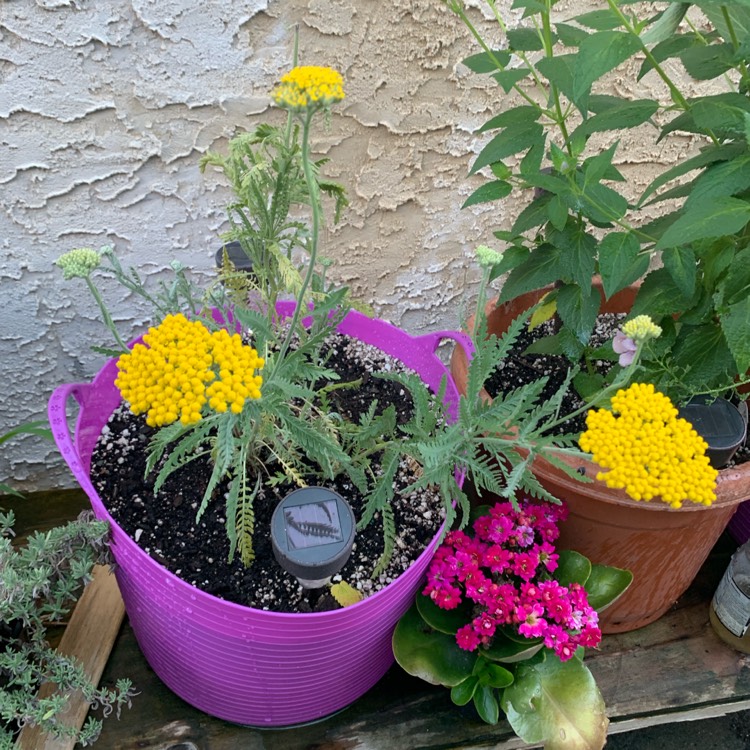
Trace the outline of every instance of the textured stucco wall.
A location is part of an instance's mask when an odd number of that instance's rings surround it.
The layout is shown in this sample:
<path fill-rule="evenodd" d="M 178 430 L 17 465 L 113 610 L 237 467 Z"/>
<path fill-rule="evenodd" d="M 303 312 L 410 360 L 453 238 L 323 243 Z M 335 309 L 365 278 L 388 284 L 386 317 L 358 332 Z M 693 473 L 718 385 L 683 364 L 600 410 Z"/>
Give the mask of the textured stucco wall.
<path fill-rule="evenodd" d="M 94 305 L 81 281 L 63 283 L 53 261 L 72 246 L 114 244 L 123 263 L 135 265 L 155 280 L 173 257 L 200 273 L 210 272 L 218 235 L 226 228 L 227 191 L 217 174 L 200 175 L 198 161 L 208 149 L 223 150 L 231 134 L 264 118 L 279 121 L 282 114 L 270 108 L 267 92 L 291 61 L 292 23 L 301 25 L 301 63 L 333 65 L 345 75 L 347 99 L 335 112 L 329 130 L 317 128 L 315 149 L 332 157 L 326 174 L 346 184 L 351 204 L 341 224 L 324 232 L 324 253 L 336 260 L 335 274 L 384 316 L 414 332 L 457 326 L 464 294 L 475 280 L 470 251 L 515 212 L 512 206 L 485 206 L 461 212 L 462 201 L 484 180 L 466 178 L 470 157 L 486 139 L 471 133 L 498 108 L 499 90 L 457 63 L 476 49 L 458 20 L 437 0 L 21 0 L 0 0 L 0 272 L 5 310 L 0 318 L 0 349 L 4 391 L 0 405 L 0 430 L 44 413 L 47 396 L 58 383 L 89 379 L 102 360 L 88 349 L 91 343 L 106 343 Z M 71 483 L 54 447 L 27 441 L 6 445 L 0 456 L 0 478 L 26 489 Z M 105 291 L 124 336 L 143 329 L 148 313 L 114 287 Z M 640 152 L 632 163 L 671 160 L 680 154 Z M 584 11 L 581 2 L 559 3 L 561 15 Z M 477 13 L 476 20 L 498 42 L 498 31 Z"/>

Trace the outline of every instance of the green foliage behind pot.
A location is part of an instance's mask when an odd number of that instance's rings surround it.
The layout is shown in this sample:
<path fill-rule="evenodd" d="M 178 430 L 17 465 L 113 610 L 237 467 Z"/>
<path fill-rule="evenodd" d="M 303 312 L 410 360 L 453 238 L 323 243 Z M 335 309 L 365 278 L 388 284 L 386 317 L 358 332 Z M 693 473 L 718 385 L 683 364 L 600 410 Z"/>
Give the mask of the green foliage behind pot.
<path fill-rule="evenodd" d="M 529 201 L 510 226 L 494 232 L 505 244 L 503 261 L 494 269 L 494 277 L 508 273 L 499 298 L 501 302 L 553 283 L 550 299 L 562 325 L 556 337 L 556 347 L 576 362 L 581 357 L 599 312 L 600 298 L 590 281 L 598 273 L 607 297 L 638 280 L 642 281 L 632 314 L 648 313 L 664 329 L 664 335 L 644 356 L 645 377 L 674 397 L 727 388 L 750 368 L 750 343 L 746 335 L 750 319 L 750 243 L 747 236 L 750 219 L 750 101 L 748 94 L 750 8 L 739 0 L 649 4 L 655 15 L 638 17 L 643 7 L 619 0 L 607 0 L 601 9 L 558 22 L 552 17 L 556 0 L 516 0 L 512 7 L 524 9 L 520 27 L 509 29 L 494 2 L 487 2 L 503 33 L 503 49 L 493 49 L 478 32 L 461 0 L 446 1 L 467 26 L 483 50 L 463 61 L 473 72 L 491 76 L 500 88 L 498 101 L 520 101 L 488 120 L 479 131 L 493 134 L 470 168 L 472 173 L 486 168 L 493 176 L 467 199 L 466 206 L 522 194 Z M 624 196 L 624 177 L 615 164 L 628 159 L 620 140 L 625 130 L 638 128 L 638 143 L 651 141 L 657 149 L 689 132 L 694 138 L 694 154 L 654 178 L 634 203 Z M 632 98 L 617 94 L 601 82 L 615 69 L 636 70 Z M 695 96 L 685 94 L 673 71 L 680 67 L 712 92 Z M 642 209 L 669 200 L 659 218 L 646 222 Z M 660 79 L 664 96 L 658 101 L 649 95 Z"/>

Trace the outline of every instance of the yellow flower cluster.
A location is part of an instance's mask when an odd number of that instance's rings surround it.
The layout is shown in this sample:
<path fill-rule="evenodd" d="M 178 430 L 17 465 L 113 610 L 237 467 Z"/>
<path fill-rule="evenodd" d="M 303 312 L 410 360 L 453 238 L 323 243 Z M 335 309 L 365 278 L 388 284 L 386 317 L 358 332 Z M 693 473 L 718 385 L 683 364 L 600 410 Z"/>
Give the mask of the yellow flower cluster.
<path fill-rule="evenodd" d="M 327 106 L 344 98 L 343 79 L 338 72 L 328 67 L 312 66 L 297 66 L 283 76 L 279 85 L 272 93 L 273 100 L 280 106 L 295 110 L 303 110 L 311 106 Z"/>
<path fill-rule="evenodd" d="M 653 338 L 657 338 L 661 335 L 662 331 L 661 327 L 654 323 L 649 315 L 640 315 L 626 322 L 621 327 L 623 334 L 637 343 Z"/>
<path fill-rule="evenodd" d="M 238 334 L 230 335 L 225 329 L 211 333 L 200 321 L 190 321 L 182 314 L 167 316 L 159 326 L 151 328 L 144 337 L 145 345 L 137 343 L 131 352 L 120 356 L 117 363 L 119 373 L 114 383 L 134 414 L 146 413 L 147 424 L 157 427 L 173 423 L 179 418 L 183 425 L 193 424 L 201 419 L 204 405 L 216 412 L 240 413 L 247 398 L 260 399 L 261 376 L 254 373 L 265 365 L 256 350 L 244 344 Z"/>
<path fill-rule="evenodd" d="M 715 483 L 718 472 L 711 466 L 705 452 L 707 445 L 688 421 L 679 417 L 678 412 L 668 397 L 654 389 L 652 384 L 633 383 L 628 389 L 618 391 L 612 399 L 612 411 L 602 409 L 589 411 L 587 415 L 587 429 L 581 436 L 579 443 L 582 449 L 593 454 L 593 460 L 608 471 L 597 473 L 597 479 L 605 481 L 608 487 L 624 489 L 632 499 L 647 501 L 660 496 L 662 500 L 674 508 L 680 508 L 684 499 L 709 506 L 715 498 Z"/>

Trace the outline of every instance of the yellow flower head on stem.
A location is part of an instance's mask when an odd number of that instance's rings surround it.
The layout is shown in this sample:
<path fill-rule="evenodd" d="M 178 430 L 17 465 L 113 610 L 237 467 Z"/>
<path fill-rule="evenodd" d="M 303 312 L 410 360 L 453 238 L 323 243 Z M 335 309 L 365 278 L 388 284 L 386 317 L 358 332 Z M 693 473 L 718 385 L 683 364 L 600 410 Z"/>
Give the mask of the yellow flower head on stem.
<path fill-rule="evenodd" d="M 661 327 L 654 323 L 649 315 L 639 315 L 628 321 L 622 325 L 622 331 L 624 335 L 633 340 L 636 344 L 647 341 L 652 338 L 657 338 L 661 335 L 662 331 Z"/>
<path fill-rule="evenodd" d="M 715 500 L 715 486 L 718 473 L 710 464 L 705 452 L 708 446 L 688 421 L 679 417 L 677 410 L 667 396 L 655 390 L 652 384 L 634 383 L 625 390 L 619 390 L 612 399 L 612 411 L 602 409 L 589 411 L 586 418 L 587 430 L 580 436 L 579 444 L 582 450 L 592 453 L 594 462 L 610 471 L 597 473 L 597 479 L 606 482 L 608 487 L 622 489 L 633 499 L 649 501 L 657 496 L 674 508 L 680 508 L 684 500 L 709 505 Z"/>
<path fill-rule="evenodd" d="M 253 348 L 243 343 L 239 334 L 230 335 L 226 330 L 211 332 L 199 321 L 190 321 L 182 314 L 167 316 L 159 326 L 151 328 L 144 338 L 145 344 L 136 344 L 131 352 L 120 356 L 117 363 L 119 373 L 114 383 L 134 414 L 146 413 L 146 423 L 156 428 L 180 420 L 183 425 L 194 424 L 202 418 L 204 407 L 218 413 L 240 413 L 247 399 L 259 399 L 262 377 L 255 372 L 263 368 L 264 362 Z"/>
<path fill-rule="evenodd" d="M 272 93 L 273 100 L 280 107 L 297 111 L 301 111 L 311 108 L 327 107 L 336 102 L 344 99 L 343 79 L 340 73 L 328 67 L 312 66 L 297 66 L 283 76 L 280 83 Z"/>

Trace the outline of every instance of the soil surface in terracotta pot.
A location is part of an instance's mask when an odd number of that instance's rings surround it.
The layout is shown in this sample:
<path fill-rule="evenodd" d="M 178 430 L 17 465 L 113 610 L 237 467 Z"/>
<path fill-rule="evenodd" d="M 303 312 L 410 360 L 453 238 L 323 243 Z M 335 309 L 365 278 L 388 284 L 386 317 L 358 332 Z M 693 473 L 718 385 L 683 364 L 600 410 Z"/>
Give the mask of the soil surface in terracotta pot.
<path fill-rule="evenodd" d="M 195 519 L 211 470 L 208 460 L 196 459 L 174 474 L 155 497 L 152 483 L 144 478 L 148 442 L 153 432 L 142 416 L 136 417 L 122 406 L 116 410 L 102 434 L 92 458 L 91 479 L 112 516 L 145 551 L 173 573 L 210 594 L 254 608 L 285 612 L 321 611 L 339 607 L 326 588 L 314 590 L 301 589 L 296 580 L 279 566 L 272 553 L 269 530 L 271 516 L 278 501 L 298 486 L 290 482 L 262 488 L 254 502 L 255 520 L 254 546 L 257 559 L 246 568 L 237 557 L 229 563 L 222 486 L 196 527 Z M 405 496 L 400 490 L 415 479 L 415 468 L 404 461 L 398 472 L 393 506 L 398 537 L 392 562 L 376 581 L 369 578 L 383 550 L 382 520 L 377 515 L 366 528 L 356 533 L 352 556 L 332 582 L 342 580 L 368 595 L 382 588 L 410 566 L 433 539 L 444 519 L 443 504 L 435 492 L 419 491 Z M 328 394 L 332 410 L 355 422 L 377 400 L 379 413 L 393 403 L 401 421 L 407 421 L 413 408 L 410 394 L 399 383 L 374 376 L 378 372 L 407 372 L 403 364 L 376 348 L 337 333 L 329 338 L 330 355 L 329 366 L 338 372 L 342 382 L 362 380 L 360 387 L 338 389 Z M 364 506 L 363 498 L 344 476 L 329 486 L 346 499 L 359 519 Z M 311 475 L 309 484 L 323 484 Z"/>

